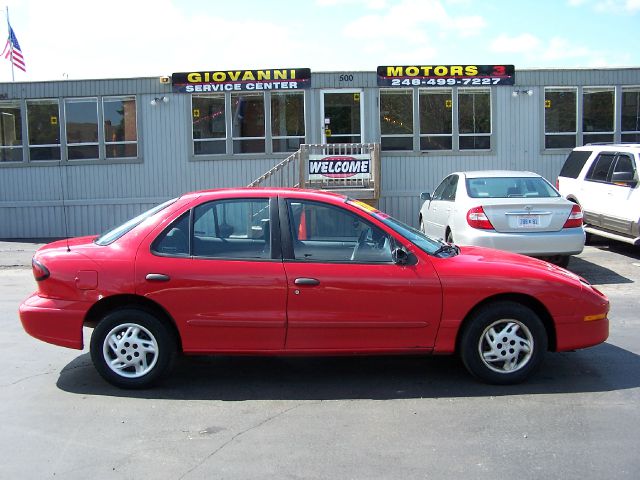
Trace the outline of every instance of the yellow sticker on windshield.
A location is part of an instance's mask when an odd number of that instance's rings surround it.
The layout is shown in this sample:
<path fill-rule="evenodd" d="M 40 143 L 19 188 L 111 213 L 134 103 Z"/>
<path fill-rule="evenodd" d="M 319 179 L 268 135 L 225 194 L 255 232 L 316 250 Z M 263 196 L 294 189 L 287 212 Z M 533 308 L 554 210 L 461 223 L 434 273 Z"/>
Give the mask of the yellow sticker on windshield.
<path fill-rule="evenodd" d="M 372 213 L 377 212 L 377 209 L 370 205 L 366 203 L 359 200 L 349 200 L 347 203 L 360 208 L 370 213 Z"/>

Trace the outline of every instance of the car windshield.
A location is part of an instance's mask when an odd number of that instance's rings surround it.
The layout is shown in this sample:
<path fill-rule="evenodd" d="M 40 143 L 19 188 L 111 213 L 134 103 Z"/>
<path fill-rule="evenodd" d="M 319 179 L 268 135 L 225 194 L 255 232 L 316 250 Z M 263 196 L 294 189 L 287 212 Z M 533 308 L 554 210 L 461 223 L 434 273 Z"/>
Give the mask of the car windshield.
<path fill-rule="evenodd" d="M 97 238 L 94 243 L 101 246 L 109 245 L 134 228 L 148 218 L 175 202 L 178 198 L 175 198 L 156 206 L 118 226 L 104 233 Z"/>
<path fill-rule="evenodd" d="M 479 178 L 466 178 L 466 187 L 468 196 L 472 198 L 511 198 L 515 197 L 528 198 L 548 198 L 560 196 L 553 186 L 542 177 L 483 177 Z"/>
<path fill-rule="evenodd" d="M 409 226 L 398 220 L 360 201 L 350 199 L 346 202 L 357 207 L 379 220 L 422 250 L 427 253 L 433 255 L 441 249 L 443 242 L 434 239 L 426 235 L 422 232 L 414 228 Z"/>

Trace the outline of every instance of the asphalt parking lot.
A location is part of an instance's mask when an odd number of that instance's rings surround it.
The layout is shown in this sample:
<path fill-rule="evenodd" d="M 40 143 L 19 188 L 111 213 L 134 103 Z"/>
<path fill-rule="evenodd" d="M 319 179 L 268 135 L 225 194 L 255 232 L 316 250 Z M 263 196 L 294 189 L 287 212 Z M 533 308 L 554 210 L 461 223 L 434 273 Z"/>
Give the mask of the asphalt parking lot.
<path fill-rule="evenodd" d="M 455 357 L 291 358 L 192 358 L 179 360 L 170 378 L 157 389 L 137 392 L 119 390 L 105 383 L 94 370 L 87 350 L 76 351 L 42 343 L 24 334 L 17 315 L 18 304 L 36 287 L 30 269 L 30 256 L 38 245 L 31 242 L 0 242 L 0 357 L 3 368 L 0 372 L 0 478 L 51 478 L 194 479 L 203 478 L 418 479 L 489 478 L 637 479 L 640 471 L 640 317 L 637 313 L 640 275 L 640 249 L 612 242 L 598 241 L 570 261 L 569 269 L 585 277 L 610 297 L 611 338 L 603 345 L 576 352 L 547 355 L 540 372 L 525 384 L 507 387 L 484 385 L 473 380 Z"/>

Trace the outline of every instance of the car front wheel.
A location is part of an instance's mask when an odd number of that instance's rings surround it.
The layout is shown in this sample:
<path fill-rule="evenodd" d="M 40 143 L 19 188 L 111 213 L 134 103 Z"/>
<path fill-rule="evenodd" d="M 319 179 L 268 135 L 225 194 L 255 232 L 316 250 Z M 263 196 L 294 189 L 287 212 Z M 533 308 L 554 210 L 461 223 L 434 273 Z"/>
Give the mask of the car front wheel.
<path fill-rule="evenodd" d="M 104 317 L 97 325 L 92 335 L 90 348 L 92 360 L 95 367 L 102 377 L 110 383 L 121 388 L 137 389 L 150 387 L 162 377 L 170 368 L 176 353 L 175 339 L 167 327 L 153 315 L 145 311 L 136 309 L 121 309 L 112 312 Z"/>
<path fill-rule="evenodd" d="M 464 365 L 473 375 L 486 382 L 496 384 L 512 384 L 521 382 L 536 370 L 540 364 L 547 349 L 547 336 L 545 328 L 536 313 L 519 303 L 505 301 L 487 305 L 480 309 L 467 325 L 461 337 L 460 352 Z"/>

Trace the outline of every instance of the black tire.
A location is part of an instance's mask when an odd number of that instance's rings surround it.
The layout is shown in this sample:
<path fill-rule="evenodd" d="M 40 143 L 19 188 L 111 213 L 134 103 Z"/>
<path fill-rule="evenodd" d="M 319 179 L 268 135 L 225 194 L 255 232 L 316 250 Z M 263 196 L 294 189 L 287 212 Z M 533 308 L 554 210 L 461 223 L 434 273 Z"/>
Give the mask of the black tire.
<path fill-rule="evenodd" d="M 110 383 L 118 387 L 128 389 L 139 389 L 151 387 L 170 370 L 176 355 L 176 339 L 166 325 L 149 312 L 133 308 L 116 310 L 106 315 L 98 324 L 94 330 L 91 338 L 90 349 L 92 361 L 99 374 Z"/>
<path fill-rule="evenodd" d="M 557 257 L 556 261 L 553 262 L 554 264 L 563 268 L 567 268 L 569 264 L 571 256 L 567 255 L 561 255 Z"/>
<path fill-rule="evenodd" d="M 546 331 L 542 322 L 535 312 L 521 304 L 509 301 L 501 301 L 484 306 L 471 318 L 462 335 L 459 347 L 462 360 L 468 371 L 478 378 L 488 383 L 505 385 L 522 382 L 538 368 L 547 349 L 548 341 Z"/>

